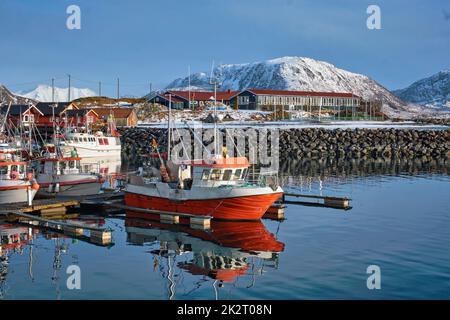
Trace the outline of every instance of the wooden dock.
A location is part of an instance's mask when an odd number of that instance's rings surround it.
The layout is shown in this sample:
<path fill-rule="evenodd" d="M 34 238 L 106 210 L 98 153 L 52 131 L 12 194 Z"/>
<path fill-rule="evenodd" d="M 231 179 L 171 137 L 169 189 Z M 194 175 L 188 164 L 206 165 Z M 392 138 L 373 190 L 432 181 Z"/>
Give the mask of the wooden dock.
<path fill-rule="evenodd" d="M 59 197 L 44 199 L 40 199 L 34 200 L 32 205 L 29 207 L 27 203 L 9 204 L 5 205 L 0 208 L 0 215 L 7 216 L 9 213 L 14 212 L 30 213 L 35 215 L 44 216 L 51 216 L 57 214 L 61 215 L 66 213 L 68 208 L 78 207 L 85 201 L 95 201 L 95 203 L 100 204 L 105 201 L 113 199 L 123 199 L 123 192 L 109 192 L 96 195 L 81 197 Z"/>
<path fill-rule="evenodd" d="M 180 220 L 180 217 L 189 219 L 189 223 L 191 228 L 196 229 L 204 229 L 202 230 L 210 229 L 210 222 L 212 218 L 211 216 L 197 215 L 188 214 L 184 213 L 155 210 L 141 208 L 129 206 L 121 204 L 110 202 L 105 202 L 104 205 L 107 206 L 123 210 L 132 210 L 130 211 L 145 213 L 159 215 L 160 219 L 160 222 L 170 224 L 179 224 Z"/>
<path fill-rule="evenodd" d="M 347 210 L 351 209 L 350 202 L 351 199 L 347 197 L 341 197 L 321 196 L 304 194 L 288 193 L 284 193 L 282 197 L 282 203 L 289 204 L 309 206 L 320 207 L 325 207 L 330 208 Z M 309 201 L 287 200 L 286 197 L 290 197 L 303 198 L 309 199 L 322 200 L 322 202 L 316 201 L 313 202 Z"/>

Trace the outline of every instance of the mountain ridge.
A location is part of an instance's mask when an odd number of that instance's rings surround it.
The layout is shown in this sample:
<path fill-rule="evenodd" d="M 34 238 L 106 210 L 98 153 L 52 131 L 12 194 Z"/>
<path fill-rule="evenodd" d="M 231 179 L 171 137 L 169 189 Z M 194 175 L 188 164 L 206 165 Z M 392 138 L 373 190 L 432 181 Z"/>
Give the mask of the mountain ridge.
<path fill-rule="evenodd" d="M 407 87 L 402 89 L 394 90 L 393 93 L 403 100 L 410 102 L 424 105 L 433 108 L 441 109 L 450 108 L 450 68 L 438 72 L 428 77 L 416 81 Z"/>
<path fill-rule="evenodd" d="M 241 90 L 251 88 L 286 90 L 342 92 L 351 92 L 368 100 L 377 100 L 383 102 L 383 111 L 391 116 L 397 116 L 401 114 L 422 111 L 418 106 L 403 101 L 383 86 L 367 76 L 338 68 L 329 62 L 321 61 L 306 57 L 287 56 L 268 60 L 249 63 L 233 64 L 222 64 L 213 69 L 212 75 L 220 84 L 220 90 Z M 191 74 L 191 90 L 211 90 L 212 87 L 209 80 L 210 76 L 204 72 Z M 181 89 L 186 90 L 188 86 L 188 77 L 175 79 L 165 89 Z"/>

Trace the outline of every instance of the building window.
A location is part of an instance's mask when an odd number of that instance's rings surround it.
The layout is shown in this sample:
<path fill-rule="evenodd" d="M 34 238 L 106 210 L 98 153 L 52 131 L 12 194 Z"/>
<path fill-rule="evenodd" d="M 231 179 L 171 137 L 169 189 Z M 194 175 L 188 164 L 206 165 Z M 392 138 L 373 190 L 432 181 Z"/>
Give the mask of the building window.
<path fill-rule="evenodd" d="M 239 96 L 238 99 L 238 103 L 241 105 L 248 105 L 250 101 L 249 96 Z"/>

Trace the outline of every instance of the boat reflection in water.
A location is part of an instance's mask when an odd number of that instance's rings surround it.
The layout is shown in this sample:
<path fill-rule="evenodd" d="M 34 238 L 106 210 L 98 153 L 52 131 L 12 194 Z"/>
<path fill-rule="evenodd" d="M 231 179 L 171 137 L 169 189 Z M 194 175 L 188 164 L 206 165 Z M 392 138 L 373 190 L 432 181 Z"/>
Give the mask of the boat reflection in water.
<path fill-rule="evenodd" d="M 130 244 L 141 245 L 157 242 L 159 249 L 149 251 L 155 259 L 155 265 L 167 263 L 167 272 L 166 276 L 169 282 L 169 300 L 175 296 L 174 266 L 195 276 L 205 276 L 214 280 L 213 285 L 217 296 L 216 283 L 221 287 L 224 283 L 236 281 L 240 276 L 262 274 L 262 270 L 255 271 L 256 264 L 262 263 L 262 265 L 277 268 L 279 253 L 284 250 L 284 243 L 277 240 L 273 234 L 269 232 L 261 221 L 254 221 L 240 222 L 211 220 L 211 226 L 209 230 L 194 229 L 183 223 L 183 219 L 180 219 L 180 224 L 176 225 L 160 223 L 157 215 L 153 215 L 149 221 L 149 214 L 145 213 L 146 220 L 139 212 L 127 211 L 126 225 L 127 239 Z M 187 254 L 188 258 L 175 264 L 175 257 Z M 165 262 L 160 259 L 162 257 L 167 258 Z"/>
<path fill-rule="evenodd" d="M 72 237 L 61 232 L 54 232 L 45 228 L 41 229 L 37 227 L 29 227 L 18 224 L 4 222 L 0 222 L 0 299 L 7 297 L 6 283 L 9 269 L 10 259 L 16 255 L 23 255 L 27 246 L 28 252 L 28 277 L 34 282 L 34 274 L 33 270 L 34 260 L 34 240 L 39 236 L 54 242 L 53 271 L 51 279 L 56 291 L 56 299 L 60 299 L 61 295 L 60 282 L 61 278 L 60 273 L 62 265 L 63 254 L 68 254 L 69 245 L 66 241 L 70 241 Z M 70 219 L 71 222 L 77 222 L 81 223 L 85 226 L 100 227 L 105 224 L 105 220 L 99 216 L 85 219 Z"/>
<path fill-rule="evenodd" d="M 7 223 L 0 223 L 0 300 L 4 297 L 5 288 L 5 284 L 8 273 L 9 261 L 9 254 L 14 253 L 22 254 L 24 249 L 32 240 L 36 231 L 30 228 L 22 227 Z"/>

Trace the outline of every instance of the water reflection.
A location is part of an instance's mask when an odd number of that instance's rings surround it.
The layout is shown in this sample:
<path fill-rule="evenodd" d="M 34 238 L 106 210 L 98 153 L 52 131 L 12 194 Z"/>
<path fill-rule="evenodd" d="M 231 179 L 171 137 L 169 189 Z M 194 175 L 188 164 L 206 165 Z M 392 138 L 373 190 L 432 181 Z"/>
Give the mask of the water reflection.
<path fill-rule="evenodd" d="M 34 262 L 35 239 L 39 236 L 48 241 L 53 242 L 53 261 L 51 262 L 52 270 L 51 281 L 54 287 L 56 295 L 56 299 L 61 299 L 61 275 L 60 277 L 63 256 L 69 253 L 69 240 L 75 240 L 61 231 L 53 231 L 46 227 L 42 226 L 38 228 L 34 226 L 29 227 L 19 223 L 14 223 L 0 222 L 0 299 L 4 299 L 8 294 L 7 279 L 9 271 L 9 267 L 15 255 L 23 256 L 26 248 L 28 248 L 28 276 L 32 283 L 35 279 L 33 268 Z M 100 217 L 92 217 L 87 219 L 68 219 L 73 223 L 78 223 L 83 226 L 100 227 L 105 224 L 105 220 Z M 76 240 L 83 240 L 86 236 L 78 236 Z"/>
<path fill-rule="evenodd" d="M 284 176 L 329 177 L 336 177 L 340 178 L 372 176 L 410 174 L 408 175 L 429 174 L 437 173 L 440 174 L 450 175 L 450 159 L 443 158 L 431 159 L 426 157 L 414 159 L 388 158 L 382 158 L 374 159 L 370 158 L 352 159 L 340 159 L 332 157 L 333 158 L 305 159 L 288 159 L 280 163 L 280 175 Z"/>
<path fill-rule="evenodd" d="M 168 284 L 168 299 L 175 299 L 177 279 L 183 271 L 195 276 L 212 279 L 215 297 L 218 298 L 217 287 L 221 287 L 226 283 L 235 283 L 239 277 L 246 275 L 253 276 L 251 287 L 256 279 L 255 275 L 262 274 L 262 268 L 270 266 L 274 268 L 278 267 L 279 253 L 284 250 L 284 243 L 277 240 L 273 234 L 269 232 L 261 221 L 249 222 L 236 222 L 212 221 L 210 230 L 193 229 L 186 225 L 175 225 L 163 224 L 155 220 L 141 219 L 139 213 L 127 211 L 127 218 L 125 223 L 128 243 L 136 245 L 149 245 L 153 248 L 148 252 L 153 256 L 154 270 L 158 269 L 167 280 Z"/>

